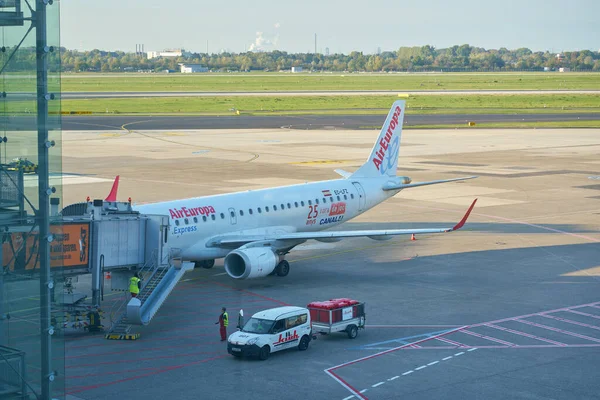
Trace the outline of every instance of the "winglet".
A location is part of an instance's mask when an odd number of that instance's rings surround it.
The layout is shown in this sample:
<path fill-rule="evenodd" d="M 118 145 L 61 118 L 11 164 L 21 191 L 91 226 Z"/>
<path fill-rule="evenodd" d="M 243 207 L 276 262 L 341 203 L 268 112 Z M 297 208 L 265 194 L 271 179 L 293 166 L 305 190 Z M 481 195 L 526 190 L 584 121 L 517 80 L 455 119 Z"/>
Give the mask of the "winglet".
<path fill-rule="evenodd" d="M 452 231 L 455 231 L 462 228 L 466 222 L 470 214 L 476 203 L 477 199 L 475 199 L 463 217 L 461 221 L 452 228 Z"/>
<path fill-rule="evenodd" d="M 105 201 L 116 202 L 117 200 L 117 195 L 119 183 L 119 176 L 116 176 L 116 177 L 111 190 Z"/>

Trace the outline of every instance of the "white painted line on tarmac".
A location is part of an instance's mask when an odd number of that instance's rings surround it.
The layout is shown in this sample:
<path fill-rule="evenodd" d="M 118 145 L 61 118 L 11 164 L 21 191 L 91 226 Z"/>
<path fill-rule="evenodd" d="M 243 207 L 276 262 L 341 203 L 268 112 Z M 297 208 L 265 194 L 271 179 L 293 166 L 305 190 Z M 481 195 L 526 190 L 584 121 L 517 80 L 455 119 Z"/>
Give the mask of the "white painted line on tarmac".
<path fill-rule="evenodd" d="M 361 399 L 365 399 L 366 398 L 360 394 L 363 392 L 359 392 L 340 378 L 334 373 L 328 370 L 324 370 L 327 374 L 339 383 L 345 388 L 354 394 L 357 398 Z"/>
<path fill-rule="evenodd" d="M 432 366 L 439 363 L 441 361 L 437 360 L 429 363 L 425 365 L 420 366 L 412 370 L 407 371 L 401 374 L 402 376 L 406 376 L 411 374 L 417 371 L 427 368 L 428 366 Z M 464 355 L 466 352 L 459 352 L 453 356 L 449 356 L 442 359 L 442 361 L 449 360 L 457 356 Z M 378 387 L 387 382 L 382 381 L 372 385 L 372 389 Z M 395 376 L 386 380 L 388 381 L 393 381 L 401 377 L 399 376 Z M 348 396 L 342 400 L 349 400 L 357 396 Z M 479 348 L 471 348 L 466 351 L 471 352 L 476 350 Z M 363 393 L 367 391 L 367 389 L 363 389 L 358 393 Z"/>
<path fill-rule="evenodd" d="M 448 335 L 455 332 L 468 328 L 470 326 L 463 326 L 461 327 L 446 331 L 434 336 L 430 336 L 412 343 L 405 344 L 400 346 L 360 358 L 337 365 L 324 370 L 324 372 L 345 388 L 355 395 L 355 397 L 365 399 L 360 395 L 368 390 L 366 388 L 359 392 L 341 379 L 332 371 L 351 365 L 368 360 L 406 348 L 419 343 L 435 339 L 439 337 Z M 416 369 L 416 371 L 427 367 L 425 366 Z M 402 375 L 408 375 L 407 373 Z"/>
<path fill-rule="evenodd" d="M 226 272 L 222 273 L 215 274 L 212 276 L 218 276 L 227 275 L 227 273 Z"/>

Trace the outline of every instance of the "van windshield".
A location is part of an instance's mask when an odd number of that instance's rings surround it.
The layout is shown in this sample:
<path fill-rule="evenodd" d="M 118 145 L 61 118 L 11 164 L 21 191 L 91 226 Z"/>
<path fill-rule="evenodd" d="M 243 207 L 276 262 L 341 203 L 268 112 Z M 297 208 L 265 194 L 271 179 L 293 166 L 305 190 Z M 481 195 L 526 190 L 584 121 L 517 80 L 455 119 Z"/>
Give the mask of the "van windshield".
<path fill-rule="evenodd" d="M 244 326 L 242 330 L 244 332 L 258 334 L 268 334 L 275 321 L 271 320 L 261 319 L 255 318 L 251 318 Z"/>

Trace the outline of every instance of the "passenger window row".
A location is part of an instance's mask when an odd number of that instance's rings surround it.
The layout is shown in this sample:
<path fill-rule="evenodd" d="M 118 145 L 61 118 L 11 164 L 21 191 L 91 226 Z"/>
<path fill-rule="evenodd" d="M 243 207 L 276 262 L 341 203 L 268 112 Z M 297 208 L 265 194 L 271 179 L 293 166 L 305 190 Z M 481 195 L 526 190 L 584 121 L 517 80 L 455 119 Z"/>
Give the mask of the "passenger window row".
<path fill-rule="evenodd" d="M 285 210 L 287 204 L 287 209 L 291 209 L 293 204 L 289 203 L 282 203 L 279 205 L 281 210 Z M 294 208 L 302 207 L 306 206 L 304 201 L 297 202 L 293 202 Z M 262 214 L 262 208 L 257 206 L 256 210 L 258 214 Z M 188 218 L 184 218 L 184 225 L 189 225 L 190 222 Z M 248 209 L 248 215 L 253 215 L 254 212 L 252 208 Z M 213 221 L 216 220 L 216 216 L 217 215 L 213 214 L 209 216 Z M 273 204 L 272 209 L 274 211 L 278 211 L 278 206 Z M 193 223 L 196 224 L 198 223 L 198 218 L 193 216 Z M 233 219 L 236 215 L 234 211 L 230 211 L 230 215 Z M 203 222 L 207 222 L 208 218 L 205 214 L 202 218 Z M 327 198 L 323 196 L 322 203 L 325 204 L 327 203 Z M 239 215 L 244 217 L 244 210 L 239 210 Z M 220 218 L 225 220 L 225 214 L 220 212 Z M 334 196 L 329 197 L 329 202 L 333 204 Z M 319 204 L 319 200 L 317 197 L 314 201 L 315 206 Z M 269 212 L 269 206 L 265 206 L 264 209 L 265 213 Z M 310 199 L 306 202 L 309 206 L 314 204 Z M 175 225 L 178 226 L 180 225 L 180 221 L 175 219 Z M 348 200 L 348 196 L 344 193 L 343 198 L 344 200 Z M 342 197 L 336 195 L 337 201 L 341 201 Z M 354 194 L 350 194 L 350 198 L 354 200 Z"/>

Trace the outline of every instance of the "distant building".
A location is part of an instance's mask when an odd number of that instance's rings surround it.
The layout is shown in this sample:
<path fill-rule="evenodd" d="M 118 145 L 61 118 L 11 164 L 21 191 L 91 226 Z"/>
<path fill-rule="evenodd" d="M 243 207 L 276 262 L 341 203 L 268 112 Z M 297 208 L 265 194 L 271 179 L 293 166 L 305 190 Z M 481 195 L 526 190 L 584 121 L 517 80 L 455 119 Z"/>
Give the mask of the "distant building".
<path fill-rule="evenodd" d="M 303 71 L 303 68 L 301 67 L 292 67 L 291 70 L 292 73 L 299 73 Z"/>
<path fill-rule="evenodd" d="M 168 49 L 161 52 L 152 51 L 148 51 L 147 54 L 147 59 L 150 59 L 162 57 L 183 57 L 191 55 L 191 53 L 184 51 L 186 50 L 180 49 Z"/>
<path fill-rule="evenodd" d="M 570 68 L 562 67 L 560 69 L 559 67 L 559 72 L 570 72 Z"/>
<path fill-rule="evenodd" d="M 190 64 L 180 63 L 180 72 L 183 73 L 197 73 L 208 72 L 208 68 L 203 66 L 200 64 Z"/>

